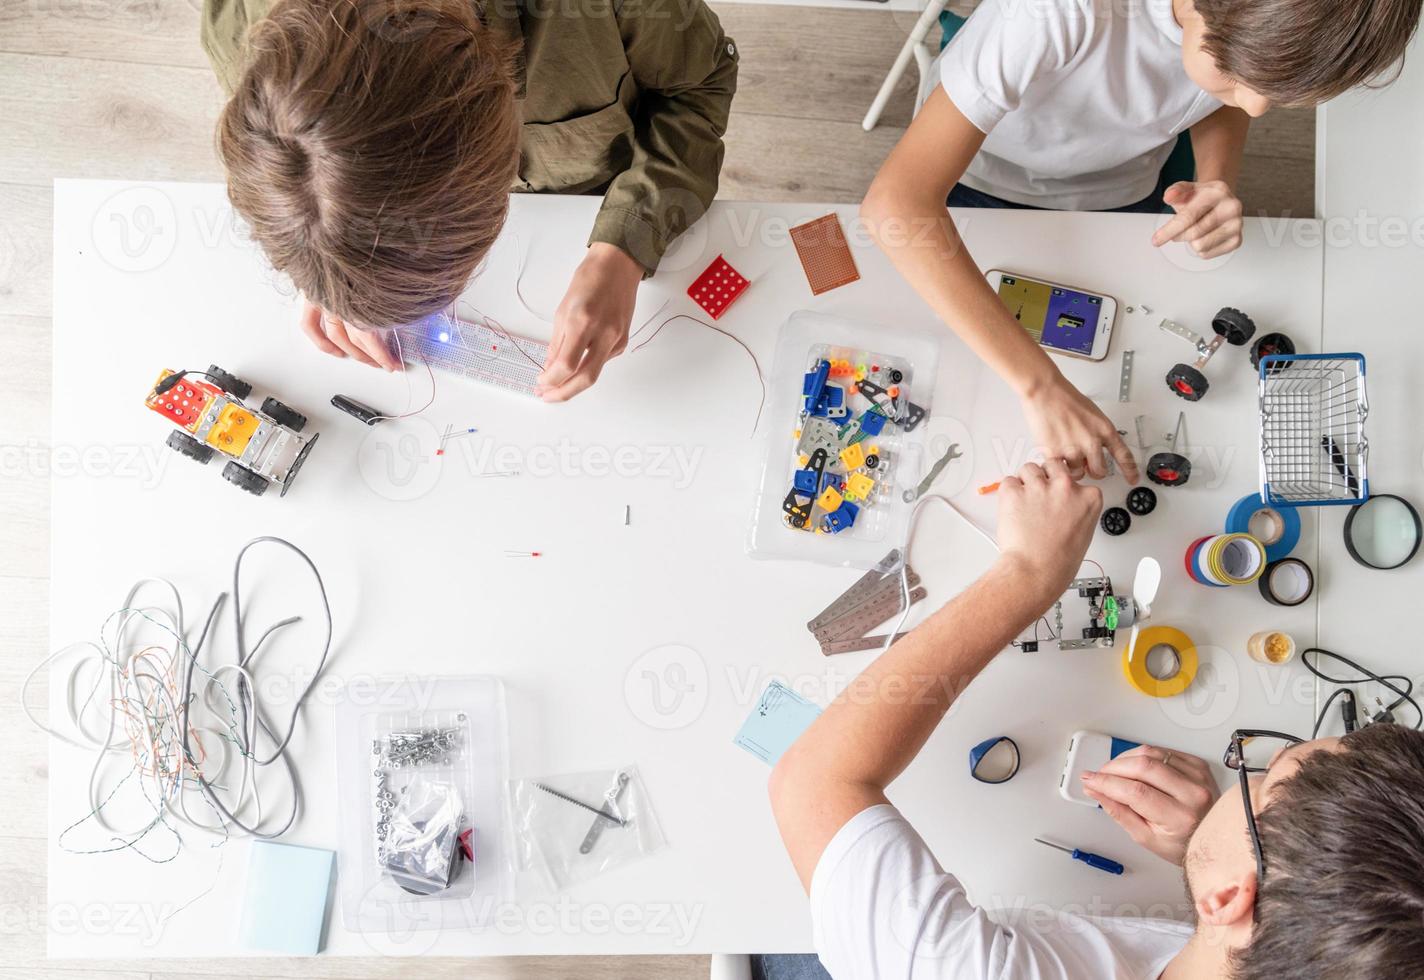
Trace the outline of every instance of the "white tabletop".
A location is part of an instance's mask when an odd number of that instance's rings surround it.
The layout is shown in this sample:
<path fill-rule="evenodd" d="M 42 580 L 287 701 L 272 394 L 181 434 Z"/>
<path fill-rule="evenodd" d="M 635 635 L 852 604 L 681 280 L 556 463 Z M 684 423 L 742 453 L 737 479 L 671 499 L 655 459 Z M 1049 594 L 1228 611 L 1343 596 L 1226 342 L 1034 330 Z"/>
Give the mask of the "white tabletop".
<path fill-rule="evenodd" d="M 1370 442 L 1369 471 L 1371 492 L 1400 494 L 1417 508 L 1424 507 L 1424 433 L 1420 427 L 1424 347 L 1420 342 L 1421 311 L 1410 295 L 1424 273 L 1424 121 L 1418 109 L 1424 99 L 1424 35 L 1416 34 L 1400 77 L 1388 88 L 1350 93 L 1321 108 L 1317 149 L 1318 199 L 1326 236 L 1323 311 L 1325 350 L 1365 352 L 1371 410 L 1365 429 Z M 1407 633 L 1407 614 L 1424 590 L 1424 558 L 1392 571 L 1369 570 L 1355 564 L 1343 546 L 1344 508 L 1330 508 L 1322 518 L 1321 644 L 1378 671 L 1393 670 L 1420 680 L 1417 652 L 1401 638 Z M 1401 723 L 1416 721 L 1407 706 L 1400 714 Z"/>
<path fill-rule="evenodd" d="M 671 844 L 664 852 L 572 889 L 565 898 L 525 896 L 511 926 L 392 939 L 331 929 L 330 952 L 597 953 L 804 950 L 810 946 L 806 905 L 773 827 L 765 792 L 768 768 L 730 741 L 772 676 L 825 703 L 872 655 L 822 658 L 803 624 L 859 574 L 818 564 L 750 561 L 742 550 L 759 458 L 748 435 L 758 390 L 745 353 L 724 338 L 686 321 L 670 324 L 646 350 L 615 360 L 591 392 L 559 408 L 442 378 L 434 407 L 419 419 L 367 429 L 326 404 L 337 391 L 398 411 L 406 404 L 406 381 L 321 355 L 293 333 L 293 301 L 237 232 L 218 185 L 56 184 L 54 444 L 92 462 L 54 477 L 53 641 L 88 638 L 137 576 L 169 575 L 200 610 L 227 581 L 236 547 L 256 534 L 283 534 L 307 549 L 326 575 L 339 632 L 331 679 L 395 673 L 498 675 L 508 687 L 514 777 L 638 764 Z M 1112 293 L 1125 308 L 1109 360 L 1064 367 L 1127 430 L 1142 412 L 1160 432 L 1185 408 L 1196 473 L 1186 488 L 1159 490 L 1160 507 L 1120 539 L 1100 534 L 1089 553 L 1124 587 L 1140 555 L 1156 556 L 1165 573 L 1153 620 L 1192 634 L 1207 666 L 1186 696 L 1156 702 L 1125 685 L 1119 651 L 1004 653 L 975 684 L 890 793 L 979 902 L 1181 915 L 1180 871 L 1138 851 L 1102 813 L 1061 801 L 1054 788 L 1070 733 L 1091 728 L 1218 758 L 1234 725 L 1304 726 L 1314 692 L 1300 664 L 1265 669 L 1244 657 L 1248 634 L 1274 627 L 1314 641 L 1315 605 L 1278 611 L 1248 587 L 1218 591 L 1189 583 L 1180 560 L 1189 540 L 1220 530 L 1228 506 L 1256 485 L 1255 387 L 1245 351 L 1225 349 L 1208 369 L 1213 390 L 1190 407 L 1168 392 L 1161 377 L 1189 348 L 1156 328 L 1165 315 L 1202 330 L 1220 305 L 1236 306 L 1312 351 L 1320 346 L 1321 248 L 1301 243 L 1310 222 L 1249 222 L 1243 250 L 1207 268 L 1177 249 L 1151 249 L 1152 216 L 978 211 L 956 215 L 978 262 Z M 720 322 L 769 363 L 779 324 L 799 308 L 880 324 L 943 337 L 929 430 L 936 448 L 956 439 L 968 451 L 936 485 L 989 524 L 993 503 L 972 490 L 1021 462 L 1031 448 L 1014 400 L 941 326 L 854 227 L 855 208 L 836 208 L 849 229 L 862 281 L 812 298 L 784 230 L 829 207 L 719 203 L 644 286 L 636 320 L 695 310 L 682 290 L 720 252 L 753 283 Z M 51 920 L 52 951 L 67 956 L 235 954 L 246 844 L 190 849 L 169 865 L 151 866 L 132 853 L 85 857 L 50 848 L 50 904 L 161 910 L 217 885 L 160 929 L 67 929 Z M 253 499 L 161 447 L 168 430 L 141 403 L 159 368 L 202 367 L 213 361 L 306 412 L 322 438 L 289 496 Z M 534 311 L 551 312 L 578 259 L 595 200 L 516 197 L 508 231 L 468 298 L 517 333 L 545 337 L 549 328 L 514 296 L 521 253 L 529 255 L 521 292 Z M 521 478 L 478 479 L 458 453 L 382 477 L 380 442 L 414 432 L 428 448 L 445 423 L 469 425 L 525 463 Z M 290 841 L 335 848 L 337 836 L 330 706 L 309 705 L 297 738 L 308 807 Z M 992 558 L 987 545 L 950 515 L 927 510 L 913 554 L 936 606 L 968 583 Z M 83 815 L 87 756 L 56 744 L 51 759 L 51 834 Z M 1025 753 L 1022 772 L 1006 786 L 976 785 L 966 773 L 968 747 L 998 733 L 1014 736 Z M 1130 872 L 1113 879 L 1031 844 L 1041 833 L 1122 859 Z M 690 686 L 680 704 L 660 681 L 668 645 L 683 645 Z M 1120 349 L 1138 351 L 1132 404 L 1116 402 Z M 621 446 L 635 462 L 628 477 L 598 469 Z M 290 601 L 257 583 L 252 598 L 275 615 Z M 544 551 L 534 562 L 502 559 L 504 547 Z M 1297 554 L 1317 554 L 1312 515 Z M 1121 479 L 1104 484 L 1109 503 L 1122 504 Z M 429 388 L 413 375 L 416 406 Z"/>

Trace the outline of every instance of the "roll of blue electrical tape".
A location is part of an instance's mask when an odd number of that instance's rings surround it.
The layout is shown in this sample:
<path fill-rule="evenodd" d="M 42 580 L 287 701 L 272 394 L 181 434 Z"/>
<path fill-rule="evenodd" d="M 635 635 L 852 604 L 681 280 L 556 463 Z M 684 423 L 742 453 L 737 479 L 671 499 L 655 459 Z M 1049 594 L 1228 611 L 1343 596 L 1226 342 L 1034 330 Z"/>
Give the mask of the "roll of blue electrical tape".
<path fill-rule="evenodd" d="M 1299 541 L 1301 522 L 1297 509 L 1293 507 L 1276 508 L 1266 505 L 1257 492 L 1241 497 L 1229 510 L 1225 524 L 1225 532 L 1230 533 L 1248 533 L 1260 540 L 1265 547 L 1267 562 L 1273 562 L 1288 556 Z"/>

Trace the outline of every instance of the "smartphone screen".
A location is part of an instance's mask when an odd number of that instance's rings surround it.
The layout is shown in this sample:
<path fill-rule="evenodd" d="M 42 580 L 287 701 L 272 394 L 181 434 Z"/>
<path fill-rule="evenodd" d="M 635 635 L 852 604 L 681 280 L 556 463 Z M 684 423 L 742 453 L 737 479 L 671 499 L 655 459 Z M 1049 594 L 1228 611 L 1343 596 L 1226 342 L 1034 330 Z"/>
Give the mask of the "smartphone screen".
<path fill-rule="evenodd" d="M 1000 279 L 999 296 L 1006 307 L 1041 346 L 1088 357 L 1092 354 L 1102 307 L 1102 297 L 1017 276 L 1003 274 Z"/>

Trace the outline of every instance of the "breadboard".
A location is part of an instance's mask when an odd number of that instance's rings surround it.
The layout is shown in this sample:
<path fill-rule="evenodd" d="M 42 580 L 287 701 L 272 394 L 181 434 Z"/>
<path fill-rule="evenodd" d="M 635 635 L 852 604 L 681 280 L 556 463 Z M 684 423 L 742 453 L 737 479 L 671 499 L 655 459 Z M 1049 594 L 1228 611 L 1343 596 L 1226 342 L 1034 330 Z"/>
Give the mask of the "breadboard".
<path fill-rule="evenodd" d="M 791 237 L 813 294 L 817 295 L 858 280 L 859 274 L 837 215 L 833 213 L 789 229 Z"/>
<path fill-rule="evenodd" d="M 438 314 L 410 326 L 396 330 L 389 346 L 410 369 L 428 365 L 433 369 L 481 383 L 532 396 L 548 350 L 546 342 L 514 336 L 483 323 L 474 323 Z"/>

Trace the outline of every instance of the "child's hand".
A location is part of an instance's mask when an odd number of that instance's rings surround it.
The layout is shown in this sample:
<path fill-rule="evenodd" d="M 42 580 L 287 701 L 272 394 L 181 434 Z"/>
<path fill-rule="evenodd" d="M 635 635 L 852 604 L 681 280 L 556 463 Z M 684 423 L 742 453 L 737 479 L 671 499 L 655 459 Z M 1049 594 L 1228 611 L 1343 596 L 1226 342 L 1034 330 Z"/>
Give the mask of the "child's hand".
<path fill-rule="evenodd" d="M 1174 241 L 1186 241 L 1200 258 L 1209 259 L 1231 252 L 1242 245 L 1243 205 L 1224 180 L 1201 182 L 1182 181 L 1169 186 L 1164 193 L 1164 201 L 1176 211 L 1176 215 L 1156 231 L 1151 244 L 1158 246 Z"/>
<path fill-rule="evenodd" d="M 1113 424 L 1094 403 L 1080 392 L 1060 374 L 1043 388 L 1025 396 L 1023 404 L 1026 417 L 1036 444 L 1044 449 L 1047 460 L 1063 459 L 1076 479 L 1085 473 L 1099 480 L 1107 475 L 1104 450 L 1116 460 L 1129 485 L 1138 483 L 1139 473 L 1137 462 Z"/>
<path fill-rule="evenodd" d="M 400 370 L 401 364 L 386 346 L 381 331 L 359 329 L 349 325 L 339 318 L 326 312 L 303 297 L 299 319 L 300 328 L 320 350 L 337 357 L 351 357 L 363 364 L 392 371 Z"/>
<path fill-rule="evenodd" d="M 537 380 L 537 391 L 546 402 L 565 401 L 591 386 L 598 378 L 605 363 L 625 350 L 638 287 L 643 274 L 642 267 L 618 247 L 604 243 L 594 243 L 575 273 L 569 288 L 556 313 L 553 334 L 543 370 Z"/>
<path fill-rule="evenodd" d="M 1036 609 L 1045 609 L 1065 591 L 1078 570 L 1095 531 L 1102 508 L 1103 494 L 1097 486 L 1077 482 L 1062 459 L 1052 458 L 1041 466 L 1027 462 L 1016 475 L 1003 477 L 998 494 L 998 521 L 996 538 L 1001 550 L 1001 560 L 1017 566 L 1016 580 L 1022 583 L 1023 597 Z"/>

